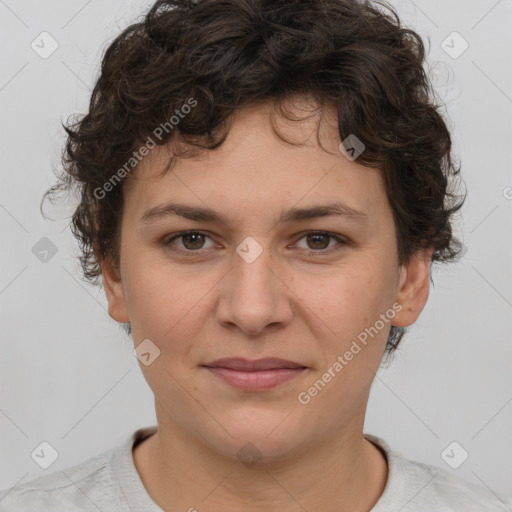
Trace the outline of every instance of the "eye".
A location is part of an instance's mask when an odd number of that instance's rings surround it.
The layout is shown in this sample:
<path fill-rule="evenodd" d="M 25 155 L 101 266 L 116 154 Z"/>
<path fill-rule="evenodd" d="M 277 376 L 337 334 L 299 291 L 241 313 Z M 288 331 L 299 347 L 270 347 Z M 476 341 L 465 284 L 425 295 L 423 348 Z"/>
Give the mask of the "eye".
<path fill-rule="evenodd" d="M 299 241 L 305 239 L 308 246 L 305 248 L 308 255 L 316 255 L 319 253 L 330 253 L 339 250 L 344 246 L 348 245 L 348 241 L 337 235 L 321 231 L 323 232 L 311 232 L 304 235 Z M 329 246 L 331 241 L 337 241 L 339 244 L 329 247 Z M 297 245 L 297 241 L 295 245 Z M 312 249 L 314 250 L 307 250 Z"/>
<path fill-rule="evenodd" d="M 196 231 L 189 231 L 187 232 L 181 232 L 176 234 L 163 242 L 165 246 L 167 246 L 173 251 L 190 252 L 198 252 L 204 248 L 204 244 L 205 238 L 211 238 L 204 233 Z M 178 239 L 182 239 L 181 243 L 183 247 L 179 248 L 175 248 L 173 242 Z"/>
<path fill-rule="evenodd" d="M 332 234 L 328 232 L 319 231 L 307 233 L 293 245 L 297 246 L 298 242 L 305 239 L 308 247 L 303 248 L 308 256 L 315 256 L 323 254 L 328 254 L 339 250 L 350 243 L 341 236 Z M 174 234 L 173 236 L 163 241 L 163 245 L 174 252 L 180 252 L 185 255 L 191 255 L 199 254 L 205 249 L 205 239 L 212 239 L 205 233 L 198 231 L 188 231 Z M 177 247 L 174 242 L 181 239 L 181 247 Z M 332 241 L 339 242 L 335 245 L 330 247 Z M 209 247 L 210 248 L 214 247 L 215 243 Z"/>

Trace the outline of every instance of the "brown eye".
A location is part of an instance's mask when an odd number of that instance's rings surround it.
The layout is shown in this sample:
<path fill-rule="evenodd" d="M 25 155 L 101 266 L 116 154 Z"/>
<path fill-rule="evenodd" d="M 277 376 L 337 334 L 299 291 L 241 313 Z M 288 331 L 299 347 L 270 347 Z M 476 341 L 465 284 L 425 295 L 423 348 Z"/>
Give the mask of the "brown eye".
<path fill-rule="evenodd" d="M 204 235 L 197 233 L 189 233 L 181 237 L 184 245 L 186 249 L 190 250 L 194 250 L 201 249 L 204 243 Z"/>
<path fill-rule="evenodd" d="M 322 233 L 316 233 L 307 235 L 307 240 L 308 244 L 311 249 L 320 250 L 325 249 L 328 247 L 330 239 L 329 235 Z"/>
<path fill-rule="evenodd" d="M 188 232 L 180 232 L 163 242 L 163 245 L 169 248 L 170 250 L 178 252 L 187 253 L 199 252 L 200 250 L 205 248 L 205 241 L 211 237 L 203 233 L 194 231 Z M 181 244 L 174 242 L 181 240 Z"/>
<path fill-rule="evenodd" d="M 310 232 L 303 236 L 295 245 L 306 251 L 308 255 L 318 255 L 327 254 L 341 249 L 345 246 L 349 245 L 349 242 L 340 236 L 326 232 Z M 298 245 L 301 240 L 306 240 L 306 247 L 301 247 Z M 331 244 L 333 241 L 339 243 Z"/>

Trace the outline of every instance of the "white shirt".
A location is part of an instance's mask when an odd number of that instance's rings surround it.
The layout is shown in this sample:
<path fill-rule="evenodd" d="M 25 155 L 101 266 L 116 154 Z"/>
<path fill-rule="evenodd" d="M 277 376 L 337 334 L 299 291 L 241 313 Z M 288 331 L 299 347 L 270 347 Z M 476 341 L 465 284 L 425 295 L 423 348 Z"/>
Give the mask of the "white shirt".
<path fill-rule="evenodd" d="M 156 504 L 146 490 L 135 467 L 132 451 L 134 446 L 156 432 L 157 426 L 139 428 L 121 445 L 69 468 L 43 476 L 24 484 L 0 492 L 0 512 L 74 512 L 78 511 L 97 512 L 164 512 Z M 391 449 L 383 439 L 364 433 L 365 438 L 377 445 L 385 453 L 388 463 L 388 479 L 383 494 L 370 512 L 512 512 L 512 497 L 507 497 L 457 478 L 446 470 L 407 459 Z M 197 509 L 201 508 L 198 502 Z"/>

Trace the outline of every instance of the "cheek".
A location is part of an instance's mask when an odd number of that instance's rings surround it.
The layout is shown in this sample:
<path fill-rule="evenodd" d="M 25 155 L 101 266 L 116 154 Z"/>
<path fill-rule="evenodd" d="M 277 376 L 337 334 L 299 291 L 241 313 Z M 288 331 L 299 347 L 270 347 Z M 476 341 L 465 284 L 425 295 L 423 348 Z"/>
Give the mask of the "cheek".
<path fill-rule="evenodd" d="M 170 329 L 175 322 L 175 318 L 179 313 L 179 309 L 184 307 L 184 294 L 179 282 L 170 272 L 164 272 L 160 266 L 154 265 L 132 252 L 132 257 L 127 265 L 124 280 L 124 287 L 127 306 L 132 326 L 133 333 L 146 338 L 160 339 L 165 329 Z M 135 342 L 139 341 L 134 336 Z"/>
<path fill-rule="evenodd" d="M 144 262 L 133 259 L 127 272 L 128 276 L 126 290 L 128 312 L 131 320 L 133 336 L 136 344 L 147 337 L 155 342 L 164 352 L 183 353 L 189 349 L 190 341 L 196 339 L 205 323 L 204 316 L 208 314 L 209 302 L 207 292 L 214 288 L 219 278 L 212 273 L 199 273 L 191 269 L 178 270 L 170 265 Z"/>
<path fill-rule="evenodd" d="M 362 350 L 356 359 L 367 362 L 379 359 L 386 343 L 391 325 L 390 320 L 382 322 L 380 315 L 390 311 L 393 300 L 393 277 L 381 260 L 375 258 L 365 264 L 351 265 L 338 269 L 329 276 L 324 276 L 306 280 L 296 279 L 294 289 L 301 300 L 308 307 L 303 310 L 310 316 L 309 325 L 320 326 L 314 335 L 322 349 L 325 364 L 330 364 L 347 351 L 356 339 Z"/>

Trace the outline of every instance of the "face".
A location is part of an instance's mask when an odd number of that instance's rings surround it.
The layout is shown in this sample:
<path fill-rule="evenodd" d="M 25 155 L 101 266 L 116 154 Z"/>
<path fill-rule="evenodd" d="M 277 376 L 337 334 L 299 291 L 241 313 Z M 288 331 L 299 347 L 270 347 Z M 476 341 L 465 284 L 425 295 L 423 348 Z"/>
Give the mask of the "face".
<path fill-rule="evenodd" d="M 279 132 L 300 145 L 287 145 L 273 134 L 270 123 L 271 104 L 263 104 L 237 113 L 223 146 L 191 158 L 179 159 L 170 172 L 161 175 L 170 155 L 171 148 L 155 148 L 138 167 L 132 181 L 125 183 L 119 272 L 102 264 L 110 316 L 121 322 L 130 322 L 136 348 L 144 340 L 151 340 L 149 352 L 161 351 L 151 364 L 140 366 L 155 398 L 159 429 L 180 432 L 218 452 L 233 456 L 250 440 L 264 455 L 283 457 L 345 435 L 357 435 L 362 431 L 369 390 L 383 354 L 391 325 L 409 325 L 415 320 L 427 300 L 430 253 L 413 259 L 407 267 L 398 267 L 395 227 L 380 172 L 349 160 L 338 149 L 340 141 L 333 112 L 328 113 L 319 127 L 323 150 L 316 141 L 317 117 L 295 123 L 276 117 Z M 241 358 L 251 361 L 267 358 L 282 358 L 302 368 L 261 372 L 258 378 L 245 372 L 207 368 L 221 358 Z M 211 210 L 208 215 L 181 215 L 165 205 Z M 312 209 L 337 204 L 339 211 L 327 210 Z"/>

